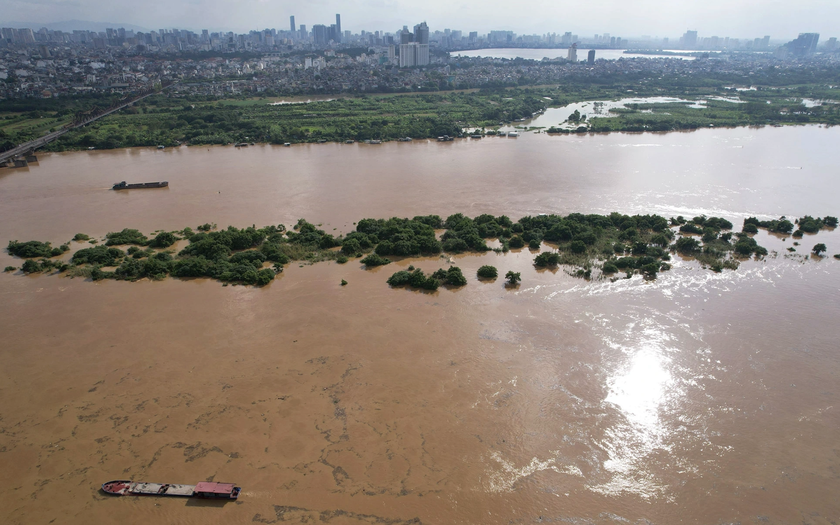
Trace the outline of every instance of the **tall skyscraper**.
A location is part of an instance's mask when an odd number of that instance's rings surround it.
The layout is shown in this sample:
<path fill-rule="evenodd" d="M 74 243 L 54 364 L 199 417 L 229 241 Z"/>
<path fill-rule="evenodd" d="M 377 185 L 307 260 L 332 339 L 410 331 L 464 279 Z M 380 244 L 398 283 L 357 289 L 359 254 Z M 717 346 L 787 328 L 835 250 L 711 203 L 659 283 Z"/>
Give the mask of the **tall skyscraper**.
<path fill-rule="evenodd" d="M 816 48 L 820 37 L 819 33 L 800 33 L 798 38 L 786 44 L 788 51 L 795 56 L 803 56 L 810 55 L 816 52 Z"/>
<path fill-rule="evenodd" d="M 290 22 L 291 32 L 293 32 L 294 33 L 296 31 L 295 16 L 290 16 Z"/>
<path fill-rule="evenodd" d="M 593 65 L 595 62 L 595 56 L 596 52 L 594 49 L 590 49 L 588 53 L 588 64 Z"/>
<path fill-rule="evenodd" d="M 400 44 L 400 51 L 399 62 L 400 68 L 411 67 L 416 66 L 417 49 L 418 45 L 413 42 Z"/>
<path fill-rule="evenodd" d="M 692 49 L 696 47 L 697 43 L 697 31 L 686 31 L 682 38 L 683 47 L 687 49 Z"/>
<path fill-rule="evenodd" d="M 429 29 L 426 23 L 424 22 L 415 26 L 415 33 L 413 34 L 407 31 L 407 27 L 403 29 L 400 35 L 400 67 L 426 66 L 430 64 Z"/>
<path fill-rule="evenodd" d="M 414 41 L 422 45 L 429 45 L 429 29 L 426 22 L 422 22 L 414 27 L 415 31 L 414 35 L 415 35 Z"/>
<path fill-rule="evenodd" d="M 342 38 L 342 32 L 341 27 L 340 14 L 336 14 L 336 37 L 335 41 L 337 42 L 341 42 Z"/>
<path fill-rule="evenodd" d="M 328 39 L 328 29 L 325 25 L 319 24 L 315 24 L 312 28 L 314 42 L 316 46 L 326 46 Z"/>
<path fill-rule="evenodd" d="M 577 45 L 578 44 L 574 43 L 569 47 L 568 51 L 567 60 L 571 62 L 577 62 Z"/>

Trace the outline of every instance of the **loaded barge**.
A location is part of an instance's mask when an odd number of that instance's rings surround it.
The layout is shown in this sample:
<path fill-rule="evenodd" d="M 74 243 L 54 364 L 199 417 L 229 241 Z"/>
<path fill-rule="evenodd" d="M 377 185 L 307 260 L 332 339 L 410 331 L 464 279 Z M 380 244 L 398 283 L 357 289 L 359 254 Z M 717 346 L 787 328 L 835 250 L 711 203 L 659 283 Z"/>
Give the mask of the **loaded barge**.
<path fill-rule="evenodd" d="M 159 188 L 168 187 L 168 181 L 156 182 L 139 183 L 129 184 L 124 181 L 114 184 L 112 188 L 114 190 L 132 189 L 136 189 Z"/>
<path fill-rule="evenodd" d="M 215 499 L 237 499 L 242 489 L 232 483 L 200 482 L 195 485 L 167 484 L 140 482 L 135 482 L 127 480 L 114 480 L 102 484 L 102 490 L 107 494 L 117 496 L 129 495 L 146 496 L 193 497 Z"/>

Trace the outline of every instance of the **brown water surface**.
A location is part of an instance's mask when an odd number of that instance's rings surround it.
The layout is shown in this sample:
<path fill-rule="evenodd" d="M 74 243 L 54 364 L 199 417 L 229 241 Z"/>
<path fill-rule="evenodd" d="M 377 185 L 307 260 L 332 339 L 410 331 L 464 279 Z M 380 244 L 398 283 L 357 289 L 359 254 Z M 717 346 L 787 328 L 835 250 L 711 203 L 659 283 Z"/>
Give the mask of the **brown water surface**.
<path fill-rule="evenodd" d="M 758 234 L 772 256 L 717 275 L 677 256 L 672 270 L 650 283 L 640 278 L 589 282 L 558 272 L 534 270 L 530 251 L 455 257 L 470 282 L 465 288 L 423 293 L 387 287 L 386 276 L 412 263 L 429 271 L 448 264 L 444 259 L 407 260 L 366 272 L 359 263 L 291 266 L 264 290 L 205 280 L 94 283 L 48 275 L 2 274 L 0 405 L 0 522 L 7 523 L 495 523 L 835 523 L 840 517 L 837 318 L 840 313 L 840 260 L 803 258 L 817 241 L 840 254 L 840 233 L 826 231 L 803 239 L 794 256 L 787 253 L 792 240 Z M 300 217 L 346 233 L 362 217 L 504 213 L 514 218 L 535 213 L 608 212 L 723 215 L 739 225 L 744 216 L 838 215 L 838 129 L 801 128 L 721 130 L 661 135 L 543 136 L 436 143 L 145 150 L 44 155 L 30 170 L 0 170 L 0 239 L 65 241 L 78 231 L 97 236 L 126 227 L 175 229 L 207 222 L 240 225 L 291 224 Z M 160 482 L 235 481 L 244 488 L 240 500 L 226 505 L 175 499 L 105 497 L 97 486 L 115 477 Z M 517 289 L 473 277 L 483 263 L 523 273 Z M 170 189 L 111 192 L 111 182 L 169 180 Z M 21 263 L 4 252 L 0 265 Z"/>

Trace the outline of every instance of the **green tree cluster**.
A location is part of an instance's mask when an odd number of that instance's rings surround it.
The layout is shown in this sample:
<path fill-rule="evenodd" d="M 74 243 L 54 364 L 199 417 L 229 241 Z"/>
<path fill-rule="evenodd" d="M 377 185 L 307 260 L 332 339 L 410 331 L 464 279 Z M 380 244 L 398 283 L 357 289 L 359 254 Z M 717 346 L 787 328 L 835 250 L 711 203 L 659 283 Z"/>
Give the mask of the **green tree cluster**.
<path fill-rule="evenodd" d="M 495 266 L 488 265 L 482 265 L 477 271 L 477 277 L 484 279 L 494 279 L 498 276 L 498 272 Z"/>
<path fill-rule="evenodd" d="M 7 248 L 8 253 L 14 256 L 25 258 L 50 257 L 57 257 L 68 250 L 69 246 L 65 244 L 58 248 L 53 248 L 49 242 L 29 241 L 25 242 L 9 241 Z"/>

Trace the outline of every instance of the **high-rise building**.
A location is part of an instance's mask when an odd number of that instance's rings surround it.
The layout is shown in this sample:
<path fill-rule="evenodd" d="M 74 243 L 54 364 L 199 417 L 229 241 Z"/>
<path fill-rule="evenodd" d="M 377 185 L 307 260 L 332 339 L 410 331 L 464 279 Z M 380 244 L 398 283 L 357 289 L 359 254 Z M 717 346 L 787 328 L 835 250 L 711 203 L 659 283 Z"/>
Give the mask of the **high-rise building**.
<path fill-rule="evenodd" d="M 573 62 L 577 62 L 577 45 L 578 44 L 574 43 L 569 47 L 568 51 L 567 60 Z"/>
<path fill-rule="evenodd" d="M 594 49 L 590 49 L 588 53 L 588 58 L 587 60 L 589 65 L 593 65 L 595 62 L 595 58 L 596 52 Z"/>
<path fill-rule="evenodd" d="M 697 31 L 686 31 L 681 40 L 684 48 L 691 49 L 695 48 L 697 44 Z"/>
<path fill-rule="evenodd" d="M 836 37 L 832 37 L 826 42 L 825 46 L 826 50 L 831 51 L 835 51 L 838 47 L 837 43 L 837 39 Z"/>
<path fill-rule="evenodd" d="M 429 45 L 429 29 L 426 22 L 422 22 L 414 27 L 415 31 L 415 37 L 414 41 L 421 45 Z"/>
<path fill-rule="evenodd" d="M 492 43 L 501 44 L 510 43 L 514 37 L 514 33 L 511 31 L 503 31 L 493 30 L 488 34 L 488 38 Z"/>
<path fill-rule="evenodd" d="M 429 31 L 428 25 L 424 22 L 415 26 L 415 34 L 409 32 L 405 27 L 400 34 L 400 68 L 404 67 L 425 66 L 430 64 Z"/>
<path fill-rule="evenodd" d="M 418 64 L 416 64 L 417 49 L 418 45 L 413 42 L 408 43 L 404 43 L 400 45 L 400 49 L 399 64 L 400 68 L 413 67 Z"/>
<path fill-rule="evenodd" d="M 328 42 L 328 29 L 325 25 L 321 24 L 315 24 L 312 28 L 314 42 L 316 46 L 325 46 Z"/>
<path fill-rule="evenodd" d="M 342 41 L 342 32 L 341 27 L 340 14 L 336 14 L 336 36 L 335 40 L 337 43 Z"/>
<path fill-rule="evenodd" d="M 290 16 L 290 24 L 291 32 L 293 33 L 296 31 L 295 16 Z"/>
<path fill-rule="evenodd" d="M 814 54 L 820 37 L 819 33 L 800 33 L 797 39 L 794 40 L 785 45 L 785 46 L 790 53 L 795 56 L 804 56 Z"/>

